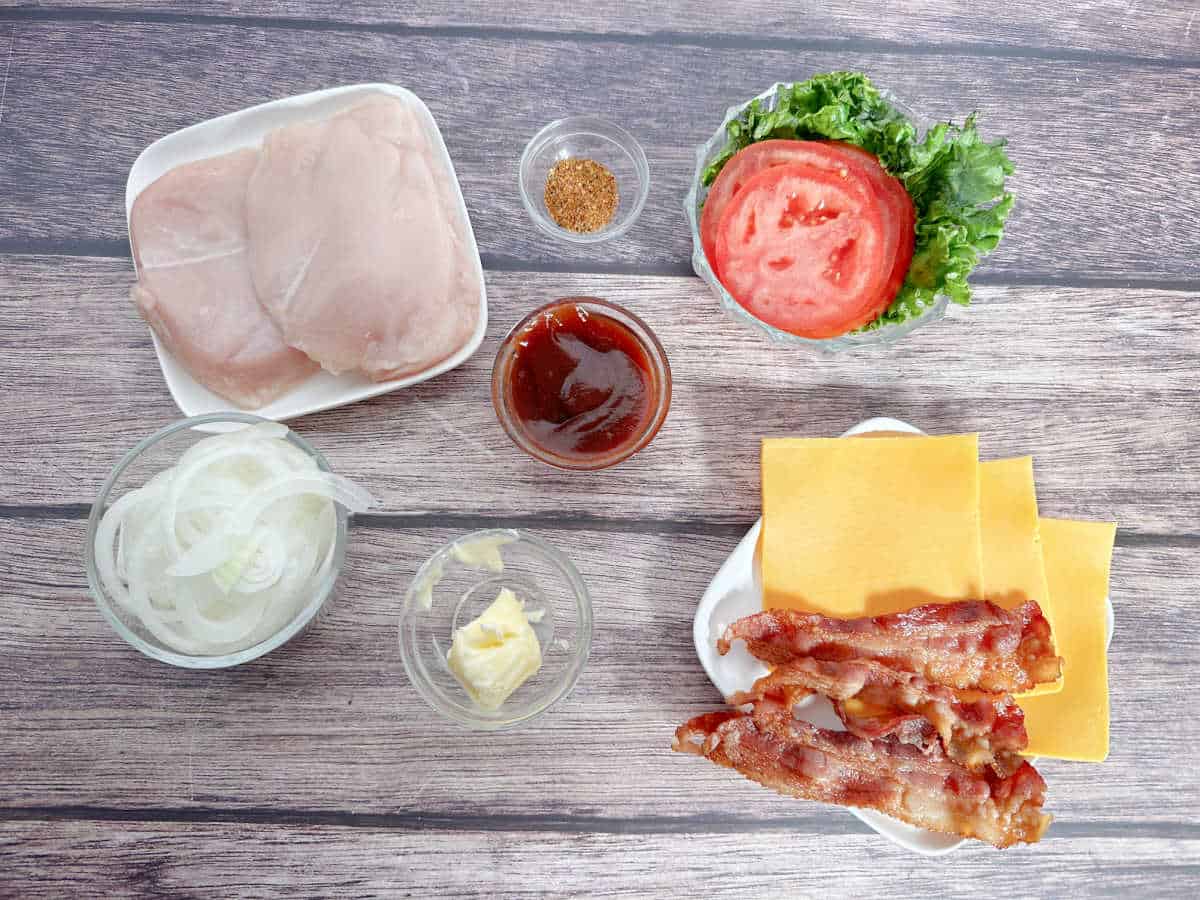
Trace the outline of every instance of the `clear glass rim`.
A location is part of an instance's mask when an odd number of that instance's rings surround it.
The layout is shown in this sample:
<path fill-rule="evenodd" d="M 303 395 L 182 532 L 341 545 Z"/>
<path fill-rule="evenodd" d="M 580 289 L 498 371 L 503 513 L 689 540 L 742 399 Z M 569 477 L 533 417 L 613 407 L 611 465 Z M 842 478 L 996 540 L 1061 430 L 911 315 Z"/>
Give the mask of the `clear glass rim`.
<path fill-rule="evenodd" d="M 950 299 L 945 295 L 940 295 L 916 317 L 900 323 L 887 324 L 867 331 L 858 331 L 823 339 L 809 338 L 787 332 L 757 318 L 733 298 L 715 275 L 705 255 L 699 232 L 698 208 L 708 189 L 701 184 L 702 173 L 715 154 L 725 145 L 728 123 L 739 116 L 755 100 L 774 102 L 781 88 L 788 87 L 794 82 L 778 82 L 746 101 L 729 107 L 718 129 L 708 140 L 695 148 L 695 168 L 684 203 L 684 211 L 689 223 L 692 239 L 692 269 L 703 280 L 726 313 L 777 343 L 806 348 L 829 354 L 858 348 L 883 346 L 893 343 L 924 324 L 944 318 Z M 928 128 L 929 122 L 888 91 L 880 88 L 880 93 L 919 129 Z"/>
<path fill-rule="evenodd" d="M 147 657 L 179 667 L 191 669 L 215 669 L 235 666 L 260 657 L 284 644 L 305 628 L 320 611 L 331 596 L 344 562 L 348 531 L 348 518 L 343 508 L 335 506 L 337 526 L 334 556 L 328 577 L 302 611 L 281 630 L 248 648 L 219 656 L 197 656 L 157 647 L 136 634 L 116 615 L 100 580 L 95 558 L 95 535 L 112 490 L 128 467 L 146 451 L 163 440 L 181 431 L 199 426 L 229 422 L 250 425 L 273 421 L 253 414 L 234 412 L 220 412 L 190 417 L 175 421 L 144 438 L 127 451 L 108 476 L 91 508 L 85 539 L 85 567 L 92 598 L 114 631 L 129 644 Z M 324 455 L 289 427 L 287 438 L 314 459 L 321 471 L 332 472 Z"/>
<path fill-rule="evenodd" d="M 665 422 L 670 409 L 673 387 L 672 373 L 665 349 L 649 325 L 637 315 L 624 307 L 598 297 L 586 296 L 574 296 L 555 299 L 533 310 L 513 326 L 501 342 L 494 362 L 492 376 L 492 403 L 500 424 L 512 442 L 529 456 L 555 468 L 571 471 L 594 471 L 611 467 L 633 456 L 651 443 Z M 516 336 L 543 313 L 565 305 L 577 305 L 593 307 L 629 328 L 644 349 L 653 369 L 656 385 L 654 410 L 637 438 L 603 455 L 583 459 L 561 456 L 539 446 L 530 439 L 511 411 L 507 379 L 515 357 Z"/>
<path fill-rule="evenodd" d="M 399 646 L 402 665 L 410 682 L 425 702 L 445 719 L 473 730 L 494 731 L 510 729 L 533 721 L 571 693 L 583 672 L 590 654 L 593 632 L 593 616 L 591 595 L 577 568 L 564 553 L 532 533 L 519 529 L 483 529 L 457 537 L 441 546 L 421 565 L 406 591 L 399 617 Z M 473 715 L 466 709 L 445 705 L 431 686 L 432 679 L 416 647 L 417 616 L 412 614 L 419 608 L 417 589 L 451 555 L 456 543 L 503 534 L 513 535 L 532 546 L 561 572 L 571 586 L 578 619 L 577 625 L 579 638 L 575 651 L 555 690 L 549 693 L 524 714 L 510 718 L 488 718 L 481 715 Z"/>
<path fill-rule="evenodd" d="M 552 121 L 539 130 L 529 141 L 523 151 L 518 166 L 518 186 L 523 205 L 536 226 L 544 233 L 567 242 L 577 244 L 596 244 L 621 236 L 629 230 L 641 215 L 648 197 L 650 181 L 649 163 L 640 142 L 625 129 L 603 118 L 594 116 L 571 116 Z M 627 213 L 604 228 L 593 232 L 573 232 L 560 226 L 546 215 L 532 193 L 533 187 L 526 184 L 525 174 L 529 163 L 549 142 L 577 134 L 591 134 L 613 141 L 630 155 L 638 175 L 637 191 L 632 205 Z"/>

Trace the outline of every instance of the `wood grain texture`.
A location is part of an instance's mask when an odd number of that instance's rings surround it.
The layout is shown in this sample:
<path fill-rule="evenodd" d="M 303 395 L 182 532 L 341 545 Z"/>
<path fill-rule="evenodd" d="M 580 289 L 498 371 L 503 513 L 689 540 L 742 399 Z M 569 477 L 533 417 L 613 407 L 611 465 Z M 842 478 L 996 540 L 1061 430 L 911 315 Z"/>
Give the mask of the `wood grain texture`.
<path fill-rule="evenodd" d="M 479 739 L 434 717 L 408 683 L 399 660 L 396 632 L 400 600 L 419 564 L 459 530 L 356 528 L 338 598 L 316 627 L 278 652 L 231 671 L 190 672 L 147 661 L 114 635 L 88 598 L 79 558 L 84 522 L 0 520 L 4 572 L 0 585 L 0 771 L 22 773 L 0 796 L 2 809 L 93 806 L 136 811 L 212 809 L 283 818 L 290 811 L 384 818 L 398 827 L 425 817 L 512 817 L 528 828 L 545 819 L 575 830 L 620 830 L 648 818 L 656 829 L 757 828 L 780 822 L 815 833 L 845 834 L 858 828 L 848 814 L 781 798 L 705 761 L 668 751 L 674 728 L 692 715 L 722 706 L 719 695 L 702 671 L 692 643 L 691 623 L 699 597 L 738 537 L 538 530 L 573 559 L 593 594 L 595 629 L 590 662 L 573 694 L 535 724 Z M 1128 837 L 1195 834 L 1200 782 L 1179 776 L 1178 749 L 1200 740 L 1197 717 L 1178 714 L 1179 702 L 1200 676 L 1200 632 L 1192 548 L 1130 547 L 1117 551 L 1112 584 L 1117 626 L 1111 653 L 1112 755 L 1102 766 L 1046 760 L 1039 764 L 1049 784 L 1048 805 L 1068 834 Z"/>
<path fill-rule="evenodd" d="M 950 863 L 913 864 L 911 856 L 860 833 L 818 836 L 790 829 L 771 829 L 754 836 L 699 834 L 661 835 L 523 833 L 423 830 L 418 833 L 374 829 L 166 824 L 114 825 L 102 822 L 17 822 L 0 824 L 0 852 L 8 863 L 0 873 L 0 887 L 18 888 L 25 897 L 57 897 L 82 891 L 96 895 L 320 897 L 429 896 L 520 898 L 552 895 L 603 898 L 713 896 L 758 900 L 769 895 L 808 900 L 832 895 L 852 897 L 962 896 L 967 883 L 972 896 L 1065 896 L 1194 898 L 1200 866 L 1200 842 L 1194 836 L 1172 840 L 1097 838 L 1048 839 L 1034 850 L 960 850 Z"/>
<path fill-rule="evenodd" d="M 1180 761 L 1200 740 L 1200 725 L 1186 707 L 1200 673 L 1198 540 L 1200 405 L 1194 390 L 1200 269 L 1196 83 L 1200 46 L 1196 4 L 1115 0 L 1051 6 L 903 0 L 881 16 L 875 3 L 658 3 L 480 3 L 301 0 L 73 0 L 54 6 L 0 0 L 0 461 L 0 896 L 799 896 L 1196 896 L 1200 891 L 1200 786 Z M 446 134 L 487 264 L 491 322 L 484 346 L 464 367 L 420 387 L 295 422 L 335 465 L 379 494 L 384 514 L 357 524 L 337 599 L 312 629 L 273 655 L 229 672 L 192 673 L 146 661 L 110 630 L 86 593 L 81 513 L 112 465 L 136 440 L 178 416 L 155 363 L 147 330 L 130 305 L 122 195 L 129 165 L 148 142 L 183 125 L 279 96 L 369 79 L 405 83 L 428 101 Z M 782 799 L 706 762 L 668 751 L 674 726 L 720 704 L 691 647 L 691 619 L 702 590 L 758 511 L 758 438 L 778 434 L 829 435 L 877 414 L 900 416 L 934 432 L 981 430 L 987 456 L 1035 453 L 1042 513 L 1121 521 L 1112 585 L 1118 627 L 1110 656 L 1113 755 L 1103 766 L 1043 761 L 1055 823 L 1042 845 L 1000 853 L 972 845 L 945 861 L 915 861 L 843 811 Z M 980 111 L 986 132 L 1010 136 L 1019 200 L 1006 241 L 985 267 L 976 305 L 884 352 L 814 360 L 766 343 L 721 315 L 701 283 L 686 274 L 691 248 L 680 206 L 692 172 L 692 148 L 714 131 L 726 107 L 774 82 L 832 68 L 862 68 L 931 118 Z M 433 717 L 406 680 L 395 643 L 399 601 L 417 567 L 440 544 L 485 521 L 528 524 L 574 559 L 594 593 L 596 628 L 591 661 L 574 693 L 532 727 L 479 740 Z M 589 475 L 552 472 L 521 456 L 500 432 L 487 398 L 498 337 L 540 301 L 576 293 L 605 295 L 646 317 L 665 343 L 676 375 L 672 415 L 653 446 L 617 469 Z M 550 118 L 598 110 L 634 131 L 647 147 L 654 182 L 645 215 L 625 239 L 587 251 L 570 251 L 537 234 L 520 206 L 514 175 L 524 141 Z"/>
<path fill-rule="evenodd" d="M 1191 377 L 1200 345 L 1200 319 L 1180 313 L 1197 295 L 1154 291 L 984 287 L 974 306 L 917 332 L 891 349 L 818 359 L 767 342 L 724 315 L 699 279 L 489 272 L 490 322 L 484 346 L 463 367 L 425 384 L 295 422 L 345 475 L 360 479 L 378 495 L 384 512 L 565 516 L 748 523 L 758 516 L 758 445 L 766 435 L 835 435 L 871 415 L 895 415 L 935 433 L 981 431 L 986 456 L 1035 455 L 1042 510 L 1048 515 L 1118 520 L 1125 530 L 1150 533 L 1193 532 L 1200 517 L 1200 419 Z M 90 503 L 109 470 L 137 440 L 180 416 L 163 383 L 145 326 L 126 297 L 132 273 L 128 261 L 66 258 L 0 258 L 0 386 L 8 400 L 0 409 L 0 454 L 12 473 L 0 483 L 0 505 Z M 490 404 L 490 373 L 498 340 L 530 308 L 555 296 L 594 293 L 629 306 L 653 325 L 668 352 L 674 371 L 673 407 L 661 434 L 647 450 L 612 470 L 591 474 L 556 472 L 520 454 L 502 432 Z"/>
<path fill-rule="evenodd" d="M 586 269 L 601 265 L 677 272 L 686 270 L 692 247 L 680 206 L 693 173 L 693 148 L 712 134 L 728 107 L 779 81 L 834 68 L 865 69 L 922 113 L 938 118 L 979 111 L 986 133 L 1008 135 L 1017 169 L 1012 185 L 1019 198 L 1006 239 L 985 266 L 993 277 L 1196 279 L 1200 274 L 1200 196 L 1178 186 L 1200 177 L 1192 136 L 1200 126 L 1195 70 L 1127 64 L 953 55 L 923 58 L 878 51 L 807 51 L 631 44 L 618 41 L 525 40 L 219 25 L 19 22 L 16 31 L 0 138 L 0 242 L 11 248 L 34 242 L 100 242 L 107 253 L 124 252 L 124 180 L 137 154 L 154 139 L 183 126 L 265 100 L 339 84 L 379 80 L 402 82 L 427 100 L 446 135 L 483 251 L 490 262 L 540 260 L 554 267 Z M 643 217 L 626 237 L 586 251 L 567 250 L 529 223 L 516 191 L 516 167 L 525 142 L 545 123 L 559 116 L 598 110 L 627 127 L 645 144 L 652 172 L 651 194 Z"/>
<path fill-rule="evenodd" d="M 419 4 L 399 4 L 385 0 L 360 0 L 351 4 L 324 0 L 72 0 L 61 3 L 22 3 L 18 5 L 35 8 L 93 10 L 99 18 L 112 13 L 290 19 L 302 22 L 351 23 L 367 27 L 441 29 L 486 29 L 665 38 L 718 44 L 738 41 L 797 44 L 875 42 L 919 52 L 948 52 L 967 46 L 1000 53 L 1040 50 L 1051 56 L 1094 53 L 1129 55 L 1158 59 L 1195 59 L 1200 57 L 1200 30 L 1189 4 L 1162 0 L 1147 2 L 1103 0 L 1051 8 L 1018 2 L 984 5 L 968 0 L 952 0 L 934 5 L 916 0 L 889 3 L 885 14 L 871 0 L 850 0 L 836 4 L 758 0 L 737 3 L 672 0 L 633 7 L 624 0 L 600 0 L 582 5 L 566 5 L 545 0 L 521 0 L 501 4 L 479 0 L 427 0 Z"/>

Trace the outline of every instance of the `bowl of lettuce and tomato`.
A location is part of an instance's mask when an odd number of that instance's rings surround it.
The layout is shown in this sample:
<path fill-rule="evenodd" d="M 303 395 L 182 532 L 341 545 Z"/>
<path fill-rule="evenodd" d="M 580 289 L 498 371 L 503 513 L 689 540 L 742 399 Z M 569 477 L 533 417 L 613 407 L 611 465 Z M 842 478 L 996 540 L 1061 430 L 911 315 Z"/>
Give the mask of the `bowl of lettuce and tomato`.
<path fill-rule="evenodd" d="M 998 243 L 1014 199 L 1004 186 L 1013 169 L 1002 140 L 987 142 L 978 133 L 973 114 L 963 124 L 937 123 L 920 134 L 912 116 L 860 73 L 834 71 L 792 84 L 779 83 L 748 102 L 729 109 L 721 129 L 697 151 L 697 168 L 685 205 L 693 237 L 693 267 L 729 314 L 780 342 L 827 351 L 892 343 L 922 324 L 942 318 L 949 304 L 970 304 L 969 273 Z"/>

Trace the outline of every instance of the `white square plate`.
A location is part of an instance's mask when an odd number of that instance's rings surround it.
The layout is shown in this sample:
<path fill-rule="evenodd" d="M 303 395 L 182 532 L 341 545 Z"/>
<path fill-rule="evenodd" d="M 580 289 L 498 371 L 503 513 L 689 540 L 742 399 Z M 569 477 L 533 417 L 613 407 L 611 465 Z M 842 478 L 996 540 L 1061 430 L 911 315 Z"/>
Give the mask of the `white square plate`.
<path fill-rule="evenodd" d="M 480 317 L 470 341 L 453 356 L 418 374 L 378 383 L 356 373 L 334 375 L 323 370 L 266 406 L 251 412 L 278 422 L 362 400 L 425 381 L 460 365 L 479 348 L 487 328 L 486 290 L 477 246 L 455 170 L 436 122 L 421 99 L 403 87 L 379 82 L 332 88 L 268 102 L 184 128 L 154 142 L 139 155 L 130 172 L 126 188 L 127 223 L 134 202 L 141 191 L 172 168 L 188 162 L 260 145 L 270 131 L 288 124 L 330 116 L 375 93 L 386 93 L 408 101 L 423 119 L 435 147 L 454 182 L 457 210 L 469 241 L 469 254 L 476 268 L 480 287 Z M 168 389 L 181 411 L 188 416 L 230 410 L 232 404 L 195 381 L 152 332 L 154 346 Z"/>
<path fill-rule="evenodd" d="M 762 524 L 761 517 L 736 547 L 713 579 L 701 600 L 694 619 L 693 637 L 698 656 L 712 683 L 727 697 L 735 692 L 749 690 L 757 679 L 768 673 L 768 669 L 738 642 L 725 657 L 718 655 L 715 647 L 717 639 L 728 625 L 737 619 L 762 610 L 761 574 L 756 561 L 756 548 Z M 895 844 L 925 856 L 939 856 L 950 852 L 965 842 L 961 838 L 918 828 L 873 810 L 847 807 L 848 811 Z M 840 731 L 846 730 L 826 698 L 811 697 L 797 705 L 806 720 L 818 726 Z M 856 425 L 840 436 L 849 437 L 874 431 L 897 431 L 921 435 L 925 432 L 905 422 L 889 418 L 873 418 Z M 1114 621 L 1112 605 L 1108 602 L 1108 642 L 1112 639 Z"/>

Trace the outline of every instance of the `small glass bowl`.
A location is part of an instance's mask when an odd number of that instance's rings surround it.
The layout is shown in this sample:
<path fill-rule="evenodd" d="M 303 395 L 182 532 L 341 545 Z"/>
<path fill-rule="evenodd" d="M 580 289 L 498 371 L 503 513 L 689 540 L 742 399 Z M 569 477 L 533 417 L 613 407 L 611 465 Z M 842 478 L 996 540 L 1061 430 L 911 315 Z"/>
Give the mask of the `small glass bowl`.
<path fill-rule="evenodd" d="M 492 401 L 499 422 L 511 440 L 522 450 L 532 457 L 557 468 L 571 470 L 597 470 L 613 466 L 637 453 L 651 442 L 661 428 L 669 411 L 672 391 L 672 375 L 664 348 L 648 325 L 639 317 L 620 306 L 597 297 L 565 297 L 543 305 L 518 322 L 501 342 L 493 368 L 492 383 Z M 653 412 L 647 419 L 640 433 L 605 454 L 585 457 L 561 456 L 538 444 L 527 431 L 513 411 L 510 387 L 510 376 L 519 340 L 525 329 L 543 315 L 557 308 L 568 305 L 580 306 L 586 310 L 611 317 L 630 330 L 641 346 L 651 367 Z"/>
<path fill-rule="evenodd" d="M 917 328 L 944 317 L 950 299 L 942 294 L 918 316 L 902 323 L 885 325 L 874 329 L 821 339 L 807 338 L 784 331 L 755 317 L 732 297 L 715 275 L 704 252 L 699 230 L 702 207 L 709 190 L 701 183 L 702 172 L 725 148 L 727 141 L 726 125 L 741 114 L 755 99 L 764 101 L 767 110 L 775 107 L 780 89 L 789 86 L 781 81 L 749 101 L 728 108 L 721 126 L 711 138 L 696 149 L 696 166 L 689 191 L 684 202 L 684 210 L 689 222 L 693 244 L 692 269 L 707 285 L 727 314 L 761 332 L 774 341 L 826 354 L 866 347 L 889 345 L 899 340 Z M 926 124 L 886 91 L 882 95 L 921 129 Z"/>
<path fill-rule="evenodd" d="M 648 195 L 650 180 L 648 160 L 638 141 L 627 131 L 601 118 L 589 116 L 576 116 L 557 120 L 542 128 L 527 144 L 520 161 L 518 182 L 522 201 L 533 222 L 546 234 L 574 244 L 596 244 L 621 235 L 630 229 L 641 213 Z M 544 195 L 548 174 L 555 163 L 568 158 L 591 159 L 605 166 L 615 175 L 619 197 L 618 207 L 609 223 L 595 232 L 576 232 L 561 227 L 551 217 L 546 207 Z"/>
<path fill-rule="evenodd" d="M 342 507 L 335 505 L 337 526 L 333 558 L 327 578 L 314 592 L 308 603 L 274 632 L 261 636 L 251 645 L 220 655 L 191 655 L 172 648 L 147 630 L 138 617 L 109 595 L 102 582 L 96 563 L 95 538 L 102 517 L 111 504 L 129 492 L 143 486 L 150 478 L 174 465 L 190 446 L 218 432 L 230 431 L 271 420 L 249 414 L 225 412 L 191 417 L 175 422 L 144 439 L 130 450 L 109 475 L 91 509 L 86 535 L 85 560 L 90 591 L 101 612 L 116 632 L 130 645 L 150 658 L 183 668 L 208 669 L 231 667 L 257 658 L 281 646 L 309 626 L 333 596 L 333 590 L 343 566 L 348 535 L 348 515 Z M 322 471 L 332 471 L 323 455 L 293 431 L 289 430 L 286 439 L 314 460 Z"/>
<path fill-rule="evenodd" d="M 564 554 L 530 533 L 508 529 L 490 529 L 470 533 L 440 548 L 419 570 L 404 599 L 399 622 L 399 639 L 402 661 L 408 677 L 423 699 L 446 719 L 476 730 L 501 730 L 531 721 L 571 692 L 585 665 L 592 639 L 592 612 L 590 595 L 576 568 Z M 530 614 L 543 613 L 539 621 L 530 621 L 542 648 L 542 666 L 495 711 L 484 710 L 474 703 L 449 668 L 447 658 L 455 630 L 473 621 L 493 602 L 504 587 L 514 592 Z M 503 571 L 493 570 L 461 550 L 475 542 L 496 545 L 503 563 Z"/>

